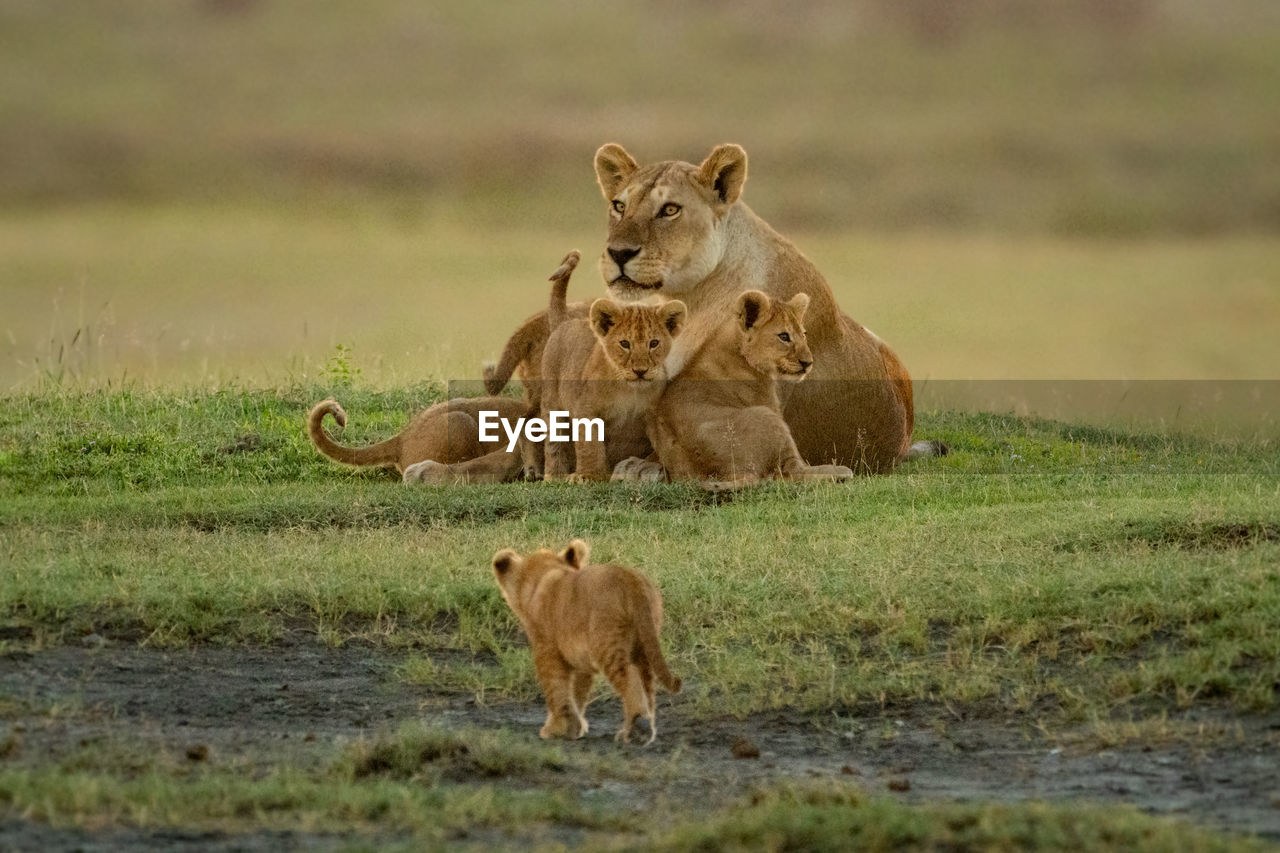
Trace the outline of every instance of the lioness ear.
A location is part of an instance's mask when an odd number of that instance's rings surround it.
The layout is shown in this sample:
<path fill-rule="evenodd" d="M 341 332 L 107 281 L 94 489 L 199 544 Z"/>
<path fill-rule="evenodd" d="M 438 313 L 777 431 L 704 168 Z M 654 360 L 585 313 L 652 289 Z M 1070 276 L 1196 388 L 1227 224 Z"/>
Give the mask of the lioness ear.
<path fill-rule="evenodd" d="M 744 331 L 749 330 L 757 324 L 761 316 L 772 306 L 769 297 L 762 291 L 745 291 L 738 299 L 738 319 Z"/>
<path fill-rule="evenodd" d="M 786 303 L 796 312 L 798 317 L 802 319 L 810 303 L 810 298 L 808 294 L 801 292 L 796 294 Z"/>
<path fill-rule="evenodd" d="M 745 150 L 736 144 L 725 144 L 714 149 L 699 167 L 699 180 L 718 195 L 721 202 L 725 204 L 732 204 L 740 197 L 747 175 L 747 156 Z"/>
<path fill-rule="evenodd" d="M 594 333 L 602 339 L 606 336 L 611 328 L 617 324 L 617 319 L 621 309 L 617 304 L 607 298 L 601 298 L 594 301 L 590 308 L 590 324 Z"/>
<path fill-rule="evenodd" d="M 611 201 L 617 192 L 638 168 L 638 164 L 625 150 L 622 146 L 615 143 L 607 143 L 595 153 L 594 164 L 598 181 L 605 199 Z"/>
<path fill-rule="evenodd" d="M 687 306 L 679 300 L 672 300 L 662 305 L 659 310 L 659 317 L 671 336 L 675 337 L 680 333 L 687 318 Z"/>
<path fill-rule="evenodd" d="M 521 558 L 518 553 L 511 549 L 502 549 L 495 554 L 492 563 L 495 573 L 499 576 L 505 575 L 510 569 L 519 564 Z"/>
<path fill-rule="evenodd" d="M 580 569 L 587 564 L 590 550 L 586 542 L 581 539 L 574 539 L 559 555 L 562 560 L 576 569 Z"/>

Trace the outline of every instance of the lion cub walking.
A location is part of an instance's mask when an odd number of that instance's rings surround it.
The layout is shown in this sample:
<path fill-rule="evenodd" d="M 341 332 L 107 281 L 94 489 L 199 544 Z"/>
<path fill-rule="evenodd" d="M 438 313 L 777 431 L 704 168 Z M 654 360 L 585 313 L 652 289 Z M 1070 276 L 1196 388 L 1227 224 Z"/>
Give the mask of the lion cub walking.
<path fill-rule="evenodd" d="M 611 564 L 587 566 L 589 547 L 577 538 L 558 554 L 546 548 L 523 557 L 510 548 L 496 552 L 492 564 L 501 594 L 519 620 L 528 638 L 548 712 L 540 737 L 581 738 L 589 728 L 584 714 L 595 673 L 603 673 L 623 699 L 623 722 L 614 739 L 629 743 L 633 723 L 639 716 L 647 719 L 650 732 L 646 746 L 656 738 L 655 675 L 673 694 L 681 690 L 681 681 L 669 671 L 658 640 L 662 619 L 661 593 L 644 577 L 631 569 Z"/>

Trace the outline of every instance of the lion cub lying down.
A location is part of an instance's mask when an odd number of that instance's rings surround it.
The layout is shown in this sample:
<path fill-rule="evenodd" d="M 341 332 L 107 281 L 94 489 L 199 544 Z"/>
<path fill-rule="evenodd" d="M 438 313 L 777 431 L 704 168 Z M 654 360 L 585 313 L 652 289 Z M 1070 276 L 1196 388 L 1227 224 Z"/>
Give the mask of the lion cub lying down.
<path fill-rule="evenodd" d="M 644 716 L 649 726 L 648 745 L 656 736 L 655 676 L 673 693 L 681 691 L 681 681 L 668 670 L 658 639 L 662 618 L 662 602 L 658 590 L 638 572 L 614 564 L 587 565 L 589 550 L 585 542 L 577 538 L 558 554 L 545 548 L 523 557 L 509 548 L 496 552 L 492 564 L 501 594 L 519 620 L 527 636 L 548 712 L 540 737 L 580 738 L 589 730 L 584 714 L 595 673 L 603 672 L 623 700 L 623 722 L 614 739 L 628 743 L 635 718 Z"/>
<path fill-rule="evenodd" d="M 345 427 L 347 419 L 344 409 L 334 400 L 322 401 L 310 411 L 307 421 L 309 435 L 319 451 L 336 461 L 349 465 L 394 467 L 400 474 L 414 464 L 427 460 L 448 464 L 469 460 L 503 446 L 501 441 L 479 441 L 478 414 L 481 410 L 497 411 L 502 418 L 518 419 L 527 413 L 527 405 L 522 401 L 506 397 L 482 397 L 478 398 L 458 398 L 435 404 L 415 416 L 400 434 L 386 440 L 363 448 L 351 448 L 335 443 L 322 427 L 325 416 L 332 415 L 339 427 Z"/>
<path fill-rule="evenodd" d="M 713 487 L 738 487 L 772 477 L 791 479 L 848 479 L 854 474 L 844 465 L 807 465 L 801 457 L 781 412 L 776 380 L 801 382 L 813 363 L 802 320 L 810 298 L 801 292 L 785 302 L 772 300 L 762 291 L 746 291 L 737 299 L 736 314 L 695 350 L 678 378 L 669 383 L 648 422 L 648 433 L 668 479 L 705 479 Z M 633 459 L 620 465 L 614 479 L 652 478 L 655 463 Z"/>

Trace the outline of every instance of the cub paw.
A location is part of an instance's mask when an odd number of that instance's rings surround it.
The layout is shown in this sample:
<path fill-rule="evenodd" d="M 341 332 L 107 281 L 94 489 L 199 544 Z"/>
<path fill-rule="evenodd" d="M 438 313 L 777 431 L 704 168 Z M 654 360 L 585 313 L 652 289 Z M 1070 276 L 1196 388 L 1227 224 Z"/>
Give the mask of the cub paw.
<path fill-rule="evenodd" d="M 426 460 L 409 466 L 404 470 L 402 478 L 403 483 L 449 484 L 454 482 L 455 478 L 449 466 L 433 460 Z"/>
<path fill-rule="evenodd" d="M 547 720 L 541 728 L 539 733 L 541 738 L 546 739 L 558 738 L 573 739 L 581 738 L 585 734 L 585 730 L 577 716 L 557 715 Z"/>

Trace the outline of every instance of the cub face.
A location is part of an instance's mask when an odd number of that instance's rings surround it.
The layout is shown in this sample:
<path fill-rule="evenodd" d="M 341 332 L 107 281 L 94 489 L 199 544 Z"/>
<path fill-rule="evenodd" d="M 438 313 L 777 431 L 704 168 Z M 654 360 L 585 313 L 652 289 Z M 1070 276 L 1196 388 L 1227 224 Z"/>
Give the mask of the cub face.
<path fill-rule="evenodd" d="M 512 549 L 502 549 L 493 556 L 492 565 L 495 577 L 504 600 L 519 617 L 524 618 L 521 602 L 523 591 L 552 569 L 577 570 L 586 565 L 589 555 L 589 546 L 582 539 L 575 539 L 558 553 L 545 548 L 524 557 Z"/>
<path fill-rule="evenodd" d="M 598 299 L 590 307 L 589 322 L 616 379 L 639 382 L 651 382 L 665 380 L 667 376 L 665 362 L 673 341 L 683 327 L 687 314 L 686 306 L 681 301 L 671 301 L 658 305 L 640 304 L 620 305 L 608 299 Z"/>
<path fill-rule="evenodd" d="M 753 369 L 762 374 L 775 375 L 785 380 L 800 381 L 807 375 L 813 363 L 813 356 L 808 344 L 803 318 L 810 301 L 808 294 L 798 293 L 788 301 L 774 300 L 761 291 L 746 291 L 738 298 L 737 315 L 741 333 L 741 353 Z"/>
<path fill-rule="evenodd" d="M 700 166 L 670 160 L 641 168 L 621 146 L 610 143 L 599 149 L 594 160 L 597 178 L 608 206 L 609 224 L 608 238 L 598 266 L 612 296 L 622 301 L 635 301 L 659 290 L 676 297 L 692 289 L 711 273 L 722 258 L 724 243 L 721 228 L 727 210 L 739 198 L 746 175 L 746 153 L 736 144 L 716 147 Z"/>

